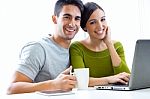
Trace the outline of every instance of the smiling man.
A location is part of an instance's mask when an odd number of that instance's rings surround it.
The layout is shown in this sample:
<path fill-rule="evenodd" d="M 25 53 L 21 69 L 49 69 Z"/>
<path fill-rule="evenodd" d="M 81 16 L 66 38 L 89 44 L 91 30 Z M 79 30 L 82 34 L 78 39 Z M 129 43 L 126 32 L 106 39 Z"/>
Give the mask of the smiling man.
<path fill-rule="evenodd" d="M 52 17 L 53 22 L 55 25 L 55 33 L 52 35 L 35 42 L 31 42 L 25 45 L 22 49 L 20 54 L 19 65 L 18 63 L 19 68 L 15 71 L 12 81 L 8 89 L 8 94 L 26 93 L 45 90 L 60 90 L 65 91 L 70 90 L 75 87 L 76 82 L 76 78 L 74 76 L 70 75 L 69 74 L 69 73 L 72 68 L 73 67 L 69 67 L 69 48 L 71 41 L 79 30 L 80 26 L 81 17 L 83 10 L 83 5 L 82 1 L 78 0 L 58 0 L 55 5 L 54 14 Z"/>

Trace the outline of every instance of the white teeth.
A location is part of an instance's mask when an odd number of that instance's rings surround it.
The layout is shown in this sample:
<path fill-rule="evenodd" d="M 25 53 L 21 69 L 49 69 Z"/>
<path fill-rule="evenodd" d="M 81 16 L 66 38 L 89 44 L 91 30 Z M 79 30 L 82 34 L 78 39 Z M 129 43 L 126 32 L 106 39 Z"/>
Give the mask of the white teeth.
<path fill-rule="evenodd" d="M 101 34 L 103 31 L 100 31 Z"/>
<path fill-rule="evenodd" d="M 74 31 L 74 29 L 70 29 L 66 28 L 67 31 L 72 32 Z"/>
<path fill-rule="evenodd" d="M 96 32 L 99 34 L 103 33 L 102 29 L 101 31 Z"/>

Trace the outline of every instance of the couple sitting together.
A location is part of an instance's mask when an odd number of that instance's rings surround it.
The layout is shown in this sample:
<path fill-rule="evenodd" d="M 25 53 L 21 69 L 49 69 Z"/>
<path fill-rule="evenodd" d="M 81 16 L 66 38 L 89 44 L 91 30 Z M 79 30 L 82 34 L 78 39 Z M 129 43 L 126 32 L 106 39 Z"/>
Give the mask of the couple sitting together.
<path fill-rule="evenodd" d="M 110 27 L 108 27 L 104 10 L 97 4 L 93 2 L 88 2 L 83 4 L 81 0 L 58 0 L 55 5 L 54 11 L 54 15 L 52 16 L 52 20 L 55 26 L 55 33 L 51 36 L 45 37 L 40 40 L 35 42 L 31 42 L 27 44 L 22 48 L 18 65 L 17 64 L 18 68 L 15 72 L 13 76 L 12 81 L 8 89 L 7 94 L 27 93 L 32 92 L 46 90 L 53 90 L 51 91 L 60 90 L 66 91 L 72 90 L 75 86 L 77 82 L 76 77 L 72 75 L 69 75 L 70 71 L 75 68 L 89 68 L 90 72 L 89 86 L 102 85 L 108 85 L 106 84 L 121 82 L 119 83 L 127 84 L 130 76 L 130 72 L 126 63 L 125 58 L 124 50 L 121 42 L 111 40 L 111 35 Z M 85 39 L 80 41 L 76 41 L 71 43 L 71 41 L 79 30 L 80 25 L 84 32 L 87 32 L 89 36 Z"/>

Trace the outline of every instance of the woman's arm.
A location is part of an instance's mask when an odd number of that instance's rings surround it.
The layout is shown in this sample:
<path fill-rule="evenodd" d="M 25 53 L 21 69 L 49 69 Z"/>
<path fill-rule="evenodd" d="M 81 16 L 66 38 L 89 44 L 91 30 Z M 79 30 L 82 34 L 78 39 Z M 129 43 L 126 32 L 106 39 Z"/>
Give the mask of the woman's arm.
<path fill-rule="evenodd" d="M 70 62 L 73 68 L 85 68 L 85 66 L 83 60 L 83 55 L 81 47 L 79 43 L 80 42 L 75 42 L 71 44 L 70 49 Z"/>
<path fill-rule="evenodd" d="M 130 74 L 128 73 L 122 72 L 124 73 L 115 74 L 117 75 L 109 76 L 105 77 L 97 78 L 90 77 L 89 84 L 89 86 L 103 85 L 111 84 L 114 83 L 118 83 L 119 82 L 123 84 L 127 84 L 129 80 L 130 76 Z"/>
<path fill-rule="evenodd" d="M 110 34 L 110 30 L 109 26 L 106 30 L 106 37 L 104 38 L 104 42 L 108 48 L 111 58 L 113 69 L 114 67 L 114 74 L 119 74 L 117 73 L 125 72 L 130 73 L 130 71 L 126 63 L 125 59 L 124 50 L 122 44 L 120 42 L 112 41 L 111 38 Z"/>

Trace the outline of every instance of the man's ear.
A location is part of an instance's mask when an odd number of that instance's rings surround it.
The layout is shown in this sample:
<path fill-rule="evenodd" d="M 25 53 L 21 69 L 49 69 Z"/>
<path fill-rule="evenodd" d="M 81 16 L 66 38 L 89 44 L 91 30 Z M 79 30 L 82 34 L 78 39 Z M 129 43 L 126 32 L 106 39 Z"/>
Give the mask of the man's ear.
<path fill-rule="evenodd" d="M 54 24 L 57 24 L 57 16 L 53 15 L 52 18 L 53 23 L 54 21 Z"/>

